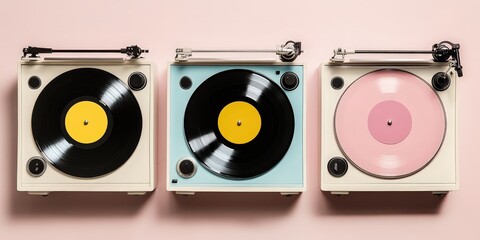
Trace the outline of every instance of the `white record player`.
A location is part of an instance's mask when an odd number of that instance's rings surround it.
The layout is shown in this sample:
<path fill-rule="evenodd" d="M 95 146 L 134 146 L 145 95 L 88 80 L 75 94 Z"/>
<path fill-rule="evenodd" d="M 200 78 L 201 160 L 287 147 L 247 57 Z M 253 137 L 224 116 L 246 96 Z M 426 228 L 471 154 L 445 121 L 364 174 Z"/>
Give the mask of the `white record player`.
<path fill-rule="evenodd" d="M 341 49 L 335 50 L 335 55 L 331 60 L 321 65 L 321 148 L 320 175 L 321 189 L 336 194 L 347 194 L 354 191 L 427 191 L 443 195 L 449 191 L 458 189 L 457 107 L 456 94 L 457 77 L 462 75 L 459 54 L 459 45 L 448 42 L 441 42 L 428 51 L 387 51 L 359 50 L 351 52 Z M 416 54 L 423 53 L 433 54 L 434 60 L 345 60 L 345 55 L 357 53 Z"/>
<path fill-rule="evenodd" d="M 133 45 L 117 52 L 129 54 L 130 58 L 40 58 L 38 54 L 64 52 L 93 52 L 104 53 L 111 50 L 59 50 L 29 47 L 24 49 L 24 56 L 19 64 L 18 83 L 18 126 L 17 187 L 18 191 L 26 191 L 32 194 L 46 195 L 50 192 L 59 191 L 92 191 L 127 192 L 134 195 L 141 195 L 156 188 L 156 114 L 155 83 L 153 65 L 138 56 L 145 51 Z"/>

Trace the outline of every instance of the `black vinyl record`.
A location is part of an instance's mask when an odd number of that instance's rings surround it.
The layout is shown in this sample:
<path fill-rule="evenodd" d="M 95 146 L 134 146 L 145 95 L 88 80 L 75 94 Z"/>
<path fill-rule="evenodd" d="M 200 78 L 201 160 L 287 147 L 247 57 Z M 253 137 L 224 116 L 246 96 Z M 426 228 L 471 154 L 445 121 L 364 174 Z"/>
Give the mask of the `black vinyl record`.
<path fill-rule="evenodd" d="M 140 108 L 136 99 L 132 93 L 122 81 L 110 73 L 103 70 L 92 68 L 78 68 L 66 72 L 56 77 L 45 87 L 36 100 L 32 115 L 32 130 L 34 139 L 39 149 L 53 166 L 64 173 L 78 177 L 95 177 L 110 173 L 120 167 L 131 157 L 140 139 L 142 127 L 142 117 Z M 70 136 L 67 128 L 66 114 L 76 106 L 84 111 L 78 111 L 79 115 L 90 113 L 89 105 L 96 106 L 90 110 L 100 112 L 103 123 L 98 139 L 91 142 L 79 142 Z M 85 119 L 83 124 L 87 126 L 89 120 Z"/>
<path fill-rule="evenodd" d="M 202 165 L 212 172 L 226 178 L 246 179 L 255 177 L 267 172 L 280 162 L 290 147 L 294 132 L 294 116 L 292 107 L 286 95 L 278 85 L 264 76 L 251 71 L 234 69 L 221 72 L 212 76 L 203 82 L 195 91 L 189 101 L 185 112 L 184 125 L 186 139 L 191 150 Z M 243 102 L 257 110 L 261 120 L 261 127 L 255 137 L 246 143 L 238 144 L 228 140 L 220 133 L 218 121 L 220 112 L 229 104 L 238 101 Z"/>

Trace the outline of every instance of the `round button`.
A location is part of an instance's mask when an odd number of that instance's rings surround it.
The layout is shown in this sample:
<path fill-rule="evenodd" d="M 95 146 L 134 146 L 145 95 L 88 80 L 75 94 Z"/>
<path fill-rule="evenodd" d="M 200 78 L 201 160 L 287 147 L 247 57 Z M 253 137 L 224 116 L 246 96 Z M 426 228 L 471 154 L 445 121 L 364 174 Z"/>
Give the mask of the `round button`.
<path fill-rule="evenodd" d="M 36 89 L 40 87 L 41 85 L 41 80 L 40 78 L 36 76 L 33 76 L 29 78 L 28 83 L 29 87 L 32 89 Z"/>
<path fill-rule="evenodd" d="M 27 170 L 31 176 L 38 177 L 40 176 L 45 172 L 46 168 L 46 163 L 42 158 L 36 157 L 32 157 L 34 158 L 29 159 L 27 163 Z"/>
<path fill-rule="evenodd" d="M 291 72 L 285 72 L 281 77 L 281 86 L 286 90 L 290 91 L 296 89 L 299 84 L 299 79 L 297 75 L 295 73 Z"/>
<path fill-rule="evenodd" d="M 133 73 L 129 76 L 128 84 L 129 82 L 129 87 L 133 90 L 138 91 L 143 89 L 146 85 L 147 81 L 146 77 L 143 73 L 137 72 Z"/>
<path fill-rule="evenodd" d="M 436 91 L 445 91 L 450 85 L 450 78 L 446 73 L 442 72 L 437 72 L 432 78 L 432 85 Z"/>
<path fill-rule="evenodd" d="M 343 158 L 339 157 L 335 157 L 331 159 L 330 159 L 327 165 L 328 170 L 331 175 L 335 177 L 339 177 L 344 176 L 348 169 L 348 164 L 346 160 Z"/>
<path fill-rule="evenodd" d="M 337 90 L 341 89 L 344 85 L 344 81 L 343 78 L 337 76 L 337 77 L 332 78 L 331 83 L 332 88 Z"/>
<path fill-rule="evenodd" d="M 180 79 L 180 87 L 185 90 L 189 89 L 192 85 L 192 81 L 191 80 L 188 76 L 185 76 Z"/>
<path fill-rule="evenodd" d="M 196 173 L 196 169 L 197 169 L 196 165 L 192 160 L 188 159 L 181 159 L 177 164 L 177 172 L 181 177 L 186 178 L 190 178 Z"/>

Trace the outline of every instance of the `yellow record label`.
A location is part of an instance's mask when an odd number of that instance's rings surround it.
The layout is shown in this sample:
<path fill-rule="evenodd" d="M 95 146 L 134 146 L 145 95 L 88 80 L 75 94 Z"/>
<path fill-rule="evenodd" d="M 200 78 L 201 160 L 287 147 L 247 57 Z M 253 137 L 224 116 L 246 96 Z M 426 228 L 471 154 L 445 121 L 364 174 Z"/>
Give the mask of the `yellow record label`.
<path fill-rule="evenodd" d="M 255 138 L 258 134 L 261 128 L 261 117 L 257 109 L 249 103 L 242 101 L 236 101 L 230 103 L 223 108 L 220 113 L 218 117 L 218 127 L 221 134 L 225 139 L 233 143 L 238 144 L 244 144 L 249 142 Z"/>
<path fill-rule="evenodd" d="M 108 118 L 106 113 L 104 109 L 98 104 L 94 102 L 90 101 L 80 101 L 71 106 L 68 110 L 66 114 L 65 121 L 65 128 L 69 136 L 76 141 L 83 144 L 90 144 L 95 142 L 102 138 L 106 131 L 108 126 Z"/>

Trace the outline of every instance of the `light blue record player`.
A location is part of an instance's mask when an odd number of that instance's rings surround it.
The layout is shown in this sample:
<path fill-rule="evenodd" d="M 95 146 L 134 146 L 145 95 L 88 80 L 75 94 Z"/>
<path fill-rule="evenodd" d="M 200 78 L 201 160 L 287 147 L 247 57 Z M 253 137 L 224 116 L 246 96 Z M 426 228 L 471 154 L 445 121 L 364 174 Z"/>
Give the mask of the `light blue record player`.
<path fill-rule="evenodd" d="M 172 63 L 169 68 L 168 88 L 167 145 L 167 190 L 183 194 L 192 194 L 196 192 L 277 192 L 288 195 L 305 191 L 305 97 L 304 66 L 301 64 L 278 62 L 237 63 L 227 62 L 182 62 Z"/>

